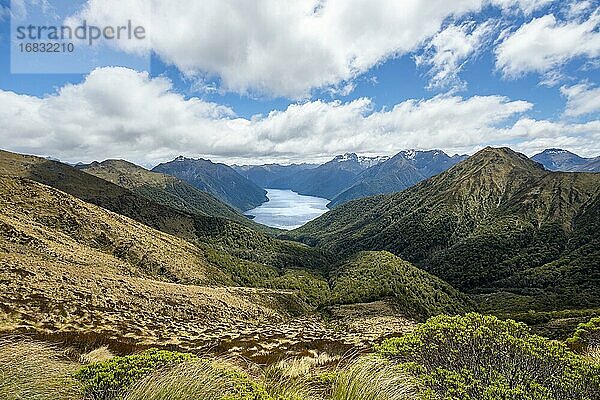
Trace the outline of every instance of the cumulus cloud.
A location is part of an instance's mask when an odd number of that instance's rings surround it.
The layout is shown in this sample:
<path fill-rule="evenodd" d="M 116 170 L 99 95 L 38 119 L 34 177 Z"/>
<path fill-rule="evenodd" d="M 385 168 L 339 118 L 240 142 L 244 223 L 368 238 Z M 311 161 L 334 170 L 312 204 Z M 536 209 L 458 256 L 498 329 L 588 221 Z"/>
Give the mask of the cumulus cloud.
<path fill-rule="evenodd" d="M 556 74 L 556 69 L 566 62 L 578 56 L 594 59 L 600 56 L 600 33 L 597 29 L 600 23 L 600 7 L 586 19 L 581 21 L 577 20 L 566 22 L 558 21 L 554 15 L 550 14 L 534 19 L 506 37 L 496 50 L 496 66 L 508 78 L 518 77 L 528 72 Z"/>
<path fill-rule="evenodd" d="M 230 0 L 88 0 L 84 8 L 70 19 L 71 23 L 84 19 L 96 25 L 118 25 L 130 18 L 147 27 L 152 40 L 143 42 L 122 41 L 118 42 L 126 51 L 136 52 L 152 50 L 165 61 L 176 66 L 187 75 L 218 77 L 223 90 L 242 93 L 261 94 L 299 99 L 308 97 L 313 89 L 337 87 L 340 83 L 345 83 L 342 88 L 351 89 L 348 83 L 377 64 L 418 49 L 427 39 L 437 34 L 444 22 L 450 19 L 455 20 L 488 6 L 498 7 L 504 10 L 518 10 L 528 13 L 548 3 L 551 0 L 375 0 L 263 0 L 259 2 Z"/>
<path fill-rule="evenodd" d="M 525 114 L 534 106 L 526 101 L 514 101 L 502 96 L 477 96 L 466 98 L 455 96 L 438 96 L 428 99 L 411 99 L 389 108 L 379 109 L 366 97 L 347 102 L 321 100 L 291 104 L 286 109 L 242 119 L 229 108 L 195 98 L 185 98 L 175 92 L 169 80 L 124 68 L 103 68 L 93 71 L 82 83 L 66 85 L 53 94 L 43 97 L 28 96 L 0 90 L 0 140 L 4 148 L 20 152 L 53 156 L 71 162 L 110 158 L 124 158 L 143 164 L 154 164 L 171 159 L 180 154 L 195 157 L 204 156 L 219 161 L 259 162 L 270 161 L 321 161 L 344 151 L 377 154 L 392 154 L 404 148 L 441 148 L 451 152 L 467 152 L 481 145 L 548 138 L 552 139 L 566 135 L 591 138 L 599 143 L 600 121 L 583 124 L 559 125 L 551 122 L 530 120 Z"/>
<path fill-rule="evenodd" d="M 460 25 L 452 24 L 434 36 L 425 47 L 422 54 L 415 56 L 415 61 L 418 66 L 429 66 L 430 83 L 428 88 L 441 88 L 452 87 L 456 89 L 464 88 L 466 83 L 459 78 L 459 73 L 468 58 L 479 50 L 493 31 L 496 23 L 491 20 L 478 25 L 473 22 L 467 22 Z"/>
<path fill-rule="evenodd" d="M 568 87 L 566 86 L 561 87 L 561 93 L 567 98 L 567 102 L 565 111 L 565 115 L 570 116 L 579 116 L 594 113 L 600 111 L 600 88 L 594 88 L 587 84 L 583 83 Z"/>
<path fill-rule="evenodd" d="M 508 141 L 503 144 L 531 156 L 538 153 L 547 148 L 563 148 L 573 151 L 582 156 L 595 157 L 600 153 L 600 120 L 595 120 L 584 123 L 570 123 L 539 120 L 523 117 L 516 122 L 513 126 L 507 129 L 507 135 L 520 139 L 517 141 Z"/>
<path fill-rule="evenodd" d="M 140 43 L 124 42 L 125 46 L 149 46 L 164 60 L 175 65 L 187 75 L 208 74 L 220 77 L 224 90 L 246 93 L 251 92 L 294 98 L 306 97 L 311 89 L 327 87 L 353 78 L 385 59 L 413 50 L 422 40 L 436 33 L 445 18 L 476 10 L 480 7 L 479 1 L 473 0 L 433 0 L 425 6 L 423 2 L 415 0 L 402 1 L 380 0 L 375 4 L 367 0 L 291 1 L 267 0 L 261 2 L 225 0 L 206 0 L 201 2 L 188 0 L 89 0 L 86 6 L 76 17 L 96 24 L 113 23 L 134 16 L 150 28 L 151 42 Z M 138 11 L 152 9 L 151 16 Z"/>

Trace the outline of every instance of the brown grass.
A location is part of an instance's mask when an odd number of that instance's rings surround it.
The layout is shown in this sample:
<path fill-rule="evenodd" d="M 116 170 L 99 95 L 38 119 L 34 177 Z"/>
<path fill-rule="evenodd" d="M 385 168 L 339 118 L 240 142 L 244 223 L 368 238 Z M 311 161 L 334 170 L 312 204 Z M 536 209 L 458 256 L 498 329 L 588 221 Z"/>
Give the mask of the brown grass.
<path fill-rule="evenodd" d="M 114 355 L 108 348 L 108 346 L 103 346 L 81 355 L 79 361 L 83 364 L 87 364 L 101 362 L 108 360 L 114 357 Z"/>
<path fill-rule="evenodd" d="M 5 340 L 0 341 L 0 399 L 8 400 L 80 400 L 82 396 L 76 381 L 69 376 L 77 368 L 78 364 L 67 360 L 62 352 L 55 347 L 42 343 L 30 341 Z"/>

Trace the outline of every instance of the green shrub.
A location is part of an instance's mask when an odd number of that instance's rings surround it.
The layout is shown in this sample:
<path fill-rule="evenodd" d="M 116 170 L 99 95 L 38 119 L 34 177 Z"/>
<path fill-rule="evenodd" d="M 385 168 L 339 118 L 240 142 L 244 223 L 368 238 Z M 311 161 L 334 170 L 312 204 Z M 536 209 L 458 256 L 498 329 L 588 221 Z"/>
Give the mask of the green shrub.
<path fill-rule="evenodd" d="M 584 351 L 593 348 L 600 347 L 600 317 L 596 317 L 591 319 L 586 323 L 579 324 L 573 336 L 567 340 L 570 347 L 578 351 Z"/>
<path fill-rule="evenodd" d="M 272 289 L 295 290 L 304 301 L 316 307 L 326 304 L 330 301 L 331 295 L 328 283 L 323 277 L 316 273 L 304 270 L 297 270 L 289 269 L 284 271 L 282 275 L 272 278 L 265 283 L 264 286 Z"/>
<path fill-rule="evenodd" d="M 229 368 L 222 368 L 225 372 L 228 381 L 227 394 L 222 397 L 222 400 L 287 400 L 289 399 L 280 398 L 274 399 L 268 394 L 266 389 L 262 383 L 259 383 L 251 379 L 244 372 Z"/>
<path fill-rule="evenodd" d="M 75 378 L 82 382 L 84 389 L 86 395 L 92 399 L 97 400 L 102 400 L 119 399 L 131 385 L 159 369 L 171 365 L 195 358 L 195 355 L 190 354 L 153 349 L 148 350 L 139 354 L 121 357 L 114 357 L 106 361 L 90 364 L 83 367 L 74 374 Z"/>
<path fill-rule="evenodd" d="M 458 399 L 506 399 L 525 400 L 558 399 L 600 399 L 599 367 L 570 352 L 564 344 L 530 334 L 526 325 L 509 320 L 503 321 L 495 317 L 472 313 L 464 316 L 437 316 L 418 326 L 414 332 L 401 337 L 385 340 L 377 349 L 380 354 L 400 364 L 401 368 L 417 376 L 423 388 L 425 398 Z"/>

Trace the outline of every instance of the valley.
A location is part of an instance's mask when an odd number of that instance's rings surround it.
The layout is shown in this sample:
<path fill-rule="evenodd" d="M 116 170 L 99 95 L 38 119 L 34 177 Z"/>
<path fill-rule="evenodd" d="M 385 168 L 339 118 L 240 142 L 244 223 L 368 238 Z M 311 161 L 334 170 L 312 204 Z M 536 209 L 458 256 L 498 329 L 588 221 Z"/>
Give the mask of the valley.
<path fill-rule="evenodd" d="M 0 0 L 0 400 L 600 400 L 600 1 L 582 0 L 273 0 L 253 1 L 231 0 Z M 65 39 L 47 36 L 42 44 L 26 33 L 32 29 L 68 32 Z"/>
<path fill-rule="evenodd" d="M 119 159 L 74 166 L 4 151 L 0 155 L 0 338 L 18 338 L 64 349 L 84 357 L 92 349 L 103 348 L 125 359 L 157 350 L 266 366 L 305 363 L 314 379 L 351 359 L 377 354 L 393 358 L 402 352 L 394 342 L 434 328 L 439 318 L 480 318 L 475 312 L 527 322 L 532 332 L 560 341 L 571 337 L 579 325 L 600 313 L 600 281 L 598 274 L 600 175 L 586 172 L 553 172 L 508 148 L 487 148 L 459 161 L 448 158 L 436 168 L 424 160 L 437 158 L 436 152 L 401 152 L 399 157 L 371 159 L 359 179 L 381 175 L 398 177 L 420 166 L 419 179 L 399 182 L 408 187 L 395 193 L 361 197 L 331 207 L 331 199 L 300 195 L 288 189 L 264 189 L 269 201 L 244 212 L 217 196 L 186 181 L 199 175 L 188 165 L 181 177 L 150 171 Z M 304 165 L 290 175 L 279 167 L 268 178 L 275 181 L 282 172 L 288 177 L 320 167 Z M 358 163 L 359 157 L 344 156 L 335 163 Z M 96 368 L 104 364 L 88 363 L 79 368 Z M 484 324 L 502 324 L 486 318 Z"/>

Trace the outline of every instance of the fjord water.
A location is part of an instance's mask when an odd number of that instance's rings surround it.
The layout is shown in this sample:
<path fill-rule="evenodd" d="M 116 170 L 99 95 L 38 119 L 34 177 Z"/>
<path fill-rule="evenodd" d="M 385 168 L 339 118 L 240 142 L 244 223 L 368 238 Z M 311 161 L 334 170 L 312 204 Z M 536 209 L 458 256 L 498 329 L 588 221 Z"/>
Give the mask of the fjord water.
<path fill-rule="evenodd" d="M 266 189 L 269 201 L 260 206 L 246 212 L 245 215 L 254 216 L 254 221 L 268 226 L 288 230 L 294 229 L 318 217 L 328 211 L 326 206 L 330 201 L 324 198 L 309 196 L 304 196 L 290 190 Z"/>

